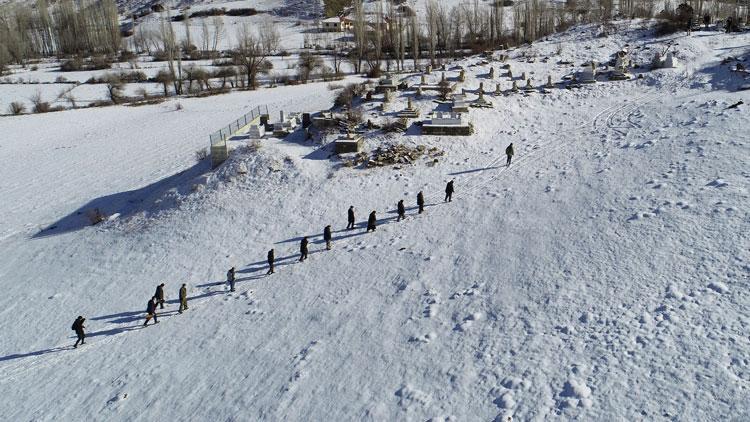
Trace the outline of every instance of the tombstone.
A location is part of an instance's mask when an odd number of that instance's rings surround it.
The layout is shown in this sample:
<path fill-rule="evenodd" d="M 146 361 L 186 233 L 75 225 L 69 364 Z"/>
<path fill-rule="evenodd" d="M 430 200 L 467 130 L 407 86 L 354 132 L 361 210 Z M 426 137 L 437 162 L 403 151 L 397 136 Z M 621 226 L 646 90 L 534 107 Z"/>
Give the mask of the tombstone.
<path fill-rule="evenodd" d="M 510 79 L 513 79 L 513 74 L 511 69 L 509 67 L 508 72 L 508 74 L 507 74 Z"/>
<path fill-rule="evenodd" d="M 480 89 L 478 98 L 470 105 L 473 107 L 482 107 L 489 108 L 493 106 L 492 103 L 491 103 L 484 98 L 484 93 L 483 89 Z"/>
<path fill-rule="evenodd" d="M 425 74 L 430 75 L 432 70 L 432 66 L 431 65 L 427 65 L 425 70 Z"/>
<path fill-rule="evenodd" d="M 424 73 L 422 76 L 421 74 L 420 83 L 422 85 L 426 85 L 426 79 Z"/>
<path fill-rule="evenodd" d="M 310 126 L 312 122 L 311 115 L 309 112 L 306 112 L 302 114 L 302 124 L 303 128 L 307 128 Z"/>
<path fill-rule="evenodd" d="M 662 67 L 663 65 L 663 61 L 661 53 L 657 51 L 654 56 L 652 60 L 652 68 L 657 69 Z"/>
<path fill-rule="evenodd" d="M 491 67 L 489 71 L 489 75 L 488 75 L 490 79 L 493 79 L 495 75 L 495 71 L 494 67 Z"/>
<path fill-rule="evenodd" d="M 517 82 L 514 80 L 512 84 L 512 91 L 514 92 L 518 92 L 518 89 Z"/>
<path fill-rule="evenodd" d="M 418 88 L 417 86 L 416 94 L 417 98 L 421 98 L 421 97 L 423 94 L 422 88 L 420 85 Z"/>
<path fill-rule="evenodd" d="M 596 62 L 592 61 L 590 65 L 585 67 L 581 74 L 581 83 L 596 83 Z"/>
<path fill-rule="evenodd" d="M 547 84 L 544 86 L 547 88 L 553 88 L 554 86 L 552 82 L 552 78 L 551 75 L 548 75 Z"/>
<path fill-rule="evenodd" d="M 371 101 L 373 96 L 373 92 L 372 90 L 368 90 L 365 97 L 366 101 Z"/>
<path fill-rule="evenodd" d="M 391 98 L 390 92 L 391 91 L 387 90 L 383 92 L 383 103 L 385 104 L 390 102 Z"/>
<path fill-rule="evenodd" d="M 530 91 L 534 90 L 534 87 L 532 85 L 530 77 L 527 81 L 526 85 L 524 88 L 525 91 Z"/>
<path fill-rule="evenodd" d="M 446 82 L 445 72 L 442 72 L 441 79 L 440 83 L 443 84 Z"/>
<path fill-rule="evenodd" d="M 415 118 L 419 116 L 419 111 L 414 108 L 413 106 L 411 97 L 408 97 L 407 102 L 407 107 L 396 115 L 400 118 Z"/>
<path fill-rule="evenodd" d="M 664 66 L 662 67 L 668 68 L 672 68 L 676 67 L 677 63 L 676 58 L 675 60 L 674 55 L 671 51 L 669 52 L 668 52 L 665 60 L 664 61 Z"/>
<path fill-rule="evenodd" d="M 500 83 L 498 83 L 497 85 L 496 83 L 495 95 L 500 95 L 502 94 L 501 87 Z"/>
<path fill-rule="evenodd" d="M 462 69 L 461 69 L 459 74 L 458 79 L 460 82 L 464 82 L 465 80 L 465 71 Z"/>
<path fill-rule="evenodd" d="M 527 76 L 526 72 L 523 72 L 521 76 L 521 80 L 527 80 Z"/>
<path fill-rule="evenodd" d="M 483 82 L 480 82 L 479 87 L 479 92 L 482 93 L 484 91 L 483 86 Z"/>

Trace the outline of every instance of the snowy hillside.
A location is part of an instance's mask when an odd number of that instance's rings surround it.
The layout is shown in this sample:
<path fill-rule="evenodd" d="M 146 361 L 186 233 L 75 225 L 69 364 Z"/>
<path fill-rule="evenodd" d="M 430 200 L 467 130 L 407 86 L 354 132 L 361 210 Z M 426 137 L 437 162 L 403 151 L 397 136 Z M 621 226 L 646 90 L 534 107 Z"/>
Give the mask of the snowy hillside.
<path fill-rule="evenodd" d="M 278 111 L 315 111 L 330 107 L 335 93 L 322 83 L 178 100 L 151 106 L 90 109 L 0 118 L 0 251 L 0 312 L 4 334 L 0 340 L 0 404 L 4 420 L 376 420 L 549 420 L 742 420 L 750 411 L 750 336 L 750 256 L 748 91 L 736 91 L 744 82 L 727 57 L 747 59 L 750 35 L 703 32 L 654 40 L 635 25 L 627 31 L 601 39 L 598 28 L 580 28 L 508 53 L 514 74 L 527 73 L 537 88 L 550 76 L 557 83 L 587 60 L 605 61 L 627 43 L 641 64 L 670 41 L 677 42 L 678 67 L 650 72 L 637 68 L 643 79 L 598 83 L 571 90 L 556 86 L 547 93 L 510 93 L 511 81 L 500 72 L 489 81 L 489 64 L 474 56 L 448 65 L 447 79 L 456 80 L 458 64 L 467 68 L 466 91 L 470 99 L 481 81 L 489 93 L 500 83 L 503 95 L 485 95 L 495 108 L 470 110 L 475 133 L 468 137 L 421 136 L 416 126 L 399 135 L 374 132 L 366 137 L 366 150 L 388 143 L 436 147 L 446 152 L 434 166 L 424 159 L 412 165 L 368 169 L 343 167 L 328 147 L 302 141 L 300 136 L 262 139 L 259 150 L 241 146 L 215 172 L 194 158 L 196 149 L 207 146 L 208 134 L 258 105 L 268 105 L 274 122 Z M 382 94 L 366 105 L 366 117 L 381 122 L 403 108 L 415 92 L 406 90 L 380 109 Z M 158 325 L 142 327 L 146 302 L 164 281 L 168 302 Z M 347 207 L 354 205 L 360 224 L 376 209 L 379 223 L 375 233 L 345 229 Z M 76 350 L 70 325 L 78 314 L 86 317 L 87 342 Z M 182 283 L 188 284 L 190 310 L 177 315 L 177 291 Z M 428 93 L 413 103 L 424 114 L 443 105 Z M 91 227 L 85 214 L 96 207 L 114 218 Z M 276 249 L 277 273 L 266 277 L 265 256 L 270 247 Z M 228 294 L 224 275 L 231 266 L 237 267 L 237 291 Z M 301 237 L 311 238 L 310 259 L 298 263 Z M 320 236 L 328 223 L 333 226 L 333 249 L 327 252 Z M 406 221 L 396 222 L 395 203 L 403 198 L 408 206 Z M 424 191 L 428 206 L 421 216 L 414 209 L 417 192 Z M 455 179 L 453 202 L 443 203 L 445 182 Z M 505 147 L 513 141 L 517 154 L 506 167 Z"/>

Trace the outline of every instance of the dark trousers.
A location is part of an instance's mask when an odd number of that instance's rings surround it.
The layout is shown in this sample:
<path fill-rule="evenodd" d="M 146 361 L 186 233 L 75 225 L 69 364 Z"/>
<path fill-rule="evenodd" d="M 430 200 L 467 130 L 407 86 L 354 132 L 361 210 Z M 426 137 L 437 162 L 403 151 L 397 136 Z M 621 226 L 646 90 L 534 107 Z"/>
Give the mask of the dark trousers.
<path fill-rule="evenodd" d="M 178 312 L 180 312 L 180 314 L 183 310 L 187 310 L 188 308 L 187 302 L 187 298 L 181 298 L 180 301 L 180 306 Z"/>
<path fill-rule="evenodd" d="M 306 250 L 302 251 L 301 250 L 301 254 L 300 261 L 304 261 L 308 256 L 308 251 Z"/>
<path fill-rule="evenodd" d="M 160 309 L 164 309 L 164 304 L 165 300 L 163 299 L 159 299 L 159 301 Z"/>
<path fill-rule="evenodd" d="M 401 219 L 405 219 L 405 215 L 403 213 L 399 213 L 397 218 L 397 222 L 401 221 Z"/>
<path fill-rule="evenodd" d="M 355 225 L 355 222 L 353 221 L 349 221 L 347 227 L 345 228 L 350 229 L 354 229 Z"/>
<path fill-rule="evenodd" d="M 419 214 L 423 213 L 424 207 L 424 205 L 423 204 L 419 204 L 419 208 L 418 212 Z"/>
<path fill-rule="evenodd" d="M 75 341 L 74 347 L 77 347 L 80 341 L 80 344 L 85 344 L 85 333 L 82 331 L 76 331 L 77 337 L 78 337 L 76 343 Z"/>
<path fill-rule="evenodd" d="M 444 202 L 451 202 L 452 198 L 452 193 L 450 193 L 446 192 L 446 196 L 445 197 Z"/>
<path fill-rule="evenodd" d="M 274 263 L 273 261 L 269 261 L 268 263 L 269 265 L 269 269 L 267 273 L 268 274 L 273 274 L 274 272 Z"/>
<path fill-rule="evenodd" d="M 332 244 L 331 240 L 326 240 L 326 248 L 327 250 L 331 250 Z"/>
<path fill-rule="evenodd" d="M 512 159 L 512 155 L 508 155 L 507 158 L 507 164 L 505 165 L 509 166 L 511 163 Z"/>
<path fill-rule="evenodd" d="M 148 325 L 147 324 L 150 320 L 152 318 L 154 319 L 154 323 L 158 323 L 157 313 L 155 312 L 152 314 L 148 314 L 146 315 L 146 319 L 143 325 L 144 326 Z"/>
<path fill-rule="evenodd" d="M 234 292 L 235 290 L 235 282 L 234 280 L 230 280 L 229 282 L 230 286 L 230 291 Z"/>

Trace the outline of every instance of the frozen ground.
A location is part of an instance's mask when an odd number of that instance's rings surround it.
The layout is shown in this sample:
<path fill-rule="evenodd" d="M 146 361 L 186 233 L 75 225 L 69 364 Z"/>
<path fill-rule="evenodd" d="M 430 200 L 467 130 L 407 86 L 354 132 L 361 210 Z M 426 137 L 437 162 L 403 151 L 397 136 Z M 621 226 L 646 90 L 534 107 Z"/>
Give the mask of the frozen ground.
<path fill-rule="evenodd" d="M 312 111 L 329 106 L 333 93 L 320 84 L 185 100 L 180 112 L 171 103 L 136 108 L 116 107 L 0 119 L 1 261 L 0 407 L 8 420 L 137 420 L 144 417 L 203 420 L 491 420 L 511 415 L 517 420 L 573 419 L 590 420 L 741 420 L 748 414 L 750 301 L 749 180 L 746 106 L 726 109 L 738 101 L 750 102 L 747 93 L 733 91 L 741 81 L 718 62 L 727 56 L 746 57 L 749 36 L 702 33 L 676 38 L 684 66 L 646 73 L 641 81 L 599 83 L 576 90 L 552 89 L 550 94 L 488 96 L 496 108 L 471 111 L 476 133 L 466 138 L 417 136 L 414 127 L 405 135 L 375 135 L 367 139 L 368 149 L 386 141 L 438 146 L 447 152 L 439 164 L 365 170 L 340 168 L 327 149 L 300 142 L 265 139 L 258 153 L 240 149 L 215 173 L 194 162 L 194 150 L 205 145 L 208 133 L 255 106 Z M 624 43 L 656 50 L 666 41 L 631 35 L 604 39 L 577 30 L 534 45 L 535 63 L 520 62 L 521 49 L 512 53 L 513 70 L 532 72 L 537 86 L 551 74 L 556 81 L 571 70 L 556 61 L 604 59 Z M 140 329 L 145 303 L 159 282 L 166 282 L 169 302 L 161 324 Z M 461 63 L 470 70 L 465 88 L 511 86 L 507 77 L 485 78 L 488 68 L 473 57 Z M 380 225 L 374 234 L 344 230 L 347 206 L 355 205 L 360 221 L 377 209 Z M 393 209 L 400 198 L 411 207 L 418 190 L 427 193 L 427 213 L 395 223 Z M 86 346 L 73 351 L 70 324 L 78 314 L 86 316 L 89 336 Z M 95 206 L 120 217 L 92 228 L 81 214 Z M 182 281 L 190 285 L 190 310 L 175 316 L 177 290 Z M 238 292 L 228 295 L 222 282 L 227 268 L 238 267 Z M 313 235 L 309 261 L 297 264 L 299 238 Z M 319 235 L 326 223 L 334 227 L 334 250 L 324 252 Z M 277 274 L 266 278 L 265 252 L 276 248 Z M 517 147 L 513 165 L 505 168 L 503 151 L 510 141 Z M 443 204 L 443 186 L 455 178 L 454 203 Z M 415 104 L 426 112 L 437 106 L 429 96 Z M 386 115 L 407 102 L 403 96 L 386 108 Z M 381 118 L 370 104 L 368 116 Z"/>

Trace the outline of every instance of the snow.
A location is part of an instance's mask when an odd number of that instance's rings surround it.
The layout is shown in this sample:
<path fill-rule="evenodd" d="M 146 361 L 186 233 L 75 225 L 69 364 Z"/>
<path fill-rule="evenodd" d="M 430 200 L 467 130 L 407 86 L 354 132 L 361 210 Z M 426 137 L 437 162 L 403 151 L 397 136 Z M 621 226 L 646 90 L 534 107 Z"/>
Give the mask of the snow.
<path fill-rule="evenodd" d="M 445 149 L 438 163 L 368 169 L 342 167 L 325 147 L 299 139 L 263 139 L 258 149 L 240 146 L 215 172 L 195 160 L 195 151 L 208 145 L 208 134 L 256 106 L 268 104 L 273 120 L 279 111 L 314 111 L 329 107 L 335 92 L 314 84 L 177 100 L 139 107 L 112 107 L 0 118 L 0 251 L 2 336 L 0 343 L 0 407 L 6 420 L 131 420 L 145 417 L 205 420 L 541 420 L 556 418 L 590 420 L 725 420 L 749 414 L 748 385 L 750 254 L 748 202 L 748 116 L 744 108 L 725 109 L 746 96 L 718 63 L 727 55 L 746 56 L 750 34 L 730 35 L 699 31 L 679 39 L 679 68 L 644 73 L 643 80 L 597 83 L 577 90 L 551 89 L 549 94 L 486 96 L 496 107 L 469 112 L 476 131 L 471 137 L 421 137 L 413 126 L 403 135 L 376 133 L 365 138 L 367 150 L 389 141 Z M 603 59 L 629 42 L 633 51 L 659 48 L 671 38 L 652 39 L 635 27 L 610 38 L 596 38 L 596 27 L 581 27 L 511 52 L 514 74 L 527 71 L 540 86 L 549 74 L 557 81 L 574 69 L 556 62 Z M 168 302 L 158 325 L 141 328 L 145 303 L 160 282 L 165 282 Z M 376 233 L 344 230 L 347 206 L 354 205 L 360 222 L 374 209 L 380 218 Z M 365 117 L 383 121 L 407 104 L 402 92 L 381 113 L 379 98 L 365 106 Z M 466 66 L 468 97 L 489 71 L 476 56 L 457 63 Z M 87 344 L 73 351 L 70 325 L 78 314 L 87 317 Z M 177 316 L 175 297 L 181 283 L 189 284 L 190 309 Z M 440 105 L 427 93 L 413 104 L 425 115 Z M 334 227 L 333 251 L 325 251 L 320 232 L 327 223 Z M 84 215 L 94 207 L 112 218 L 93 227 Z M 230 266 L 237 266 L 237 291 L 228 294 L 224 279 Z M 266 277 L 265 255 L 271 247 L 277 252 L 276 274 Z M 311 238 L 310 259 L 298 264 L 299 239 Z M 394 211 L 397 200 L 406 199 L 408 218 L 396 224 Z M 412 207 L 418 191 L 425 191 L 427 210 L 419 216 Z M 453 202 L 442 203 L 444 184 L 455 178 Z M 505 167 L 504 149 L 512 141 L 517 149 L 512 166 Z M 498 75 L 495 80 L 509 90 L 511 81 Z"/>

